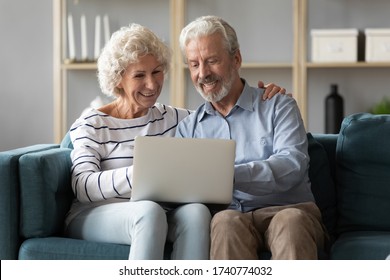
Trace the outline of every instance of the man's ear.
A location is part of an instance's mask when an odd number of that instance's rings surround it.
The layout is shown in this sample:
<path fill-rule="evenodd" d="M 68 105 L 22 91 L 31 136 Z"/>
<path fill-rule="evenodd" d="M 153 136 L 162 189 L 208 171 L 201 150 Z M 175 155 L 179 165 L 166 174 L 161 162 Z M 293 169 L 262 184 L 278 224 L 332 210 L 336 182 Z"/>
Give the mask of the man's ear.
<path fill-rule="evenodd" d="M 235 64 L 237 67 L 238 70 L 241 66 L 242 62 L 242 58 L 241 54 L 240 49 L 237 49 L 235 52 L 234 56 Z"/>

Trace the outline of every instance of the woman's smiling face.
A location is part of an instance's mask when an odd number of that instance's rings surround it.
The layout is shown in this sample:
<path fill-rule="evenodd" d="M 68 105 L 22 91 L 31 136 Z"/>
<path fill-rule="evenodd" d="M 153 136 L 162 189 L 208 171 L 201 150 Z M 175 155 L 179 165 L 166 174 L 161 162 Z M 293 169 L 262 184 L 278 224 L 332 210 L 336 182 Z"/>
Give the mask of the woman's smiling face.
<path fill-rule="evenodd" d="M 122 88 L 125 93 L 124 97 L 131 108 L 130 110 L 134 113 L 138 113 L 141 111 L 146 111 L 155 104 L 161 92 L 164 81 L 164 66 L 152 55 L 148 54 L 139 58 L 138 62 L 130 64 L 122 75 L 122 80 L 117 87 Z"/>

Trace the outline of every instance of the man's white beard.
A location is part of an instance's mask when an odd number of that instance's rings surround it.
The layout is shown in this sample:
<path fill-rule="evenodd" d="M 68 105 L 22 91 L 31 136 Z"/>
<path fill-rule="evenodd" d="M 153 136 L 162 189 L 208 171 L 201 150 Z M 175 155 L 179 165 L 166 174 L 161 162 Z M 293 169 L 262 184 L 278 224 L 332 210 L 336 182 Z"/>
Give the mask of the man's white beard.
<path fill-rule="evenodd" d="M 217 92 L 212 92 L 208 94 L 205 93 L 200 85 L 201 82 L 199 80 L 197 86 L 196 84 L 196 89 L 206 101 L 213 103 L 219 102 L 220 101 L 225 97 L 226 97 L 231 89 L 233 82 L 233 68 L 231 72 L 230 72 L 230 75 L 227 80 L 222 80 L 222 88 Z M 215 78 L 214 81 L 216 80 Z"/>

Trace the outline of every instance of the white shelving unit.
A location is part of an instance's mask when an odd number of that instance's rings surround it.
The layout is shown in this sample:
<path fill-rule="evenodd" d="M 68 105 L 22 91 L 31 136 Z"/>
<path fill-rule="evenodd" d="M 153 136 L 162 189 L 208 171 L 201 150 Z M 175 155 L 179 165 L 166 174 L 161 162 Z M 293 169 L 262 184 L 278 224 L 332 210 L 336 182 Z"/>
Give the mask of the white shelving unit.
<path fill-rule="evenodd" d="M 361 32 L 366 28 L 381 28 L 390 26 L 388 15 L 390 8 L 390 2 L 386 0 L 361 1 L 339 0 L 324 1 L 320 0 L 300 0 L 301 25 L 299 29 L 301 45 L 300 64 L 300 74 L 302 98 L 305 102 L 301 109 L 305 110 L 305 120 L 309 129 L 315 127 L 318 132 L 323 132 L 324 118 L 323 108 L 315 105 L 323 102 L 330 89 L 330 84 L 337 83 L 344 99 L 344 111 L 345 115 L 369 110 L 371 106 L 385 96 L 390 96 L 390 86 L 387 81 L 390 76 L 390 62 L 364 62 L 364 51 L 360 51 L 359 61 L 352 63 L 312 63 L 310 50 L 311 42 L 310 33 L 311 29 L 356 28 Z M 364 50 L 364 39 L 359 44 L 359 50 Z"/>
<path fill-rule="evenodd" d="M 92 6 L 96 11 L 100 7 L 110 9 L 116 5 L 124 8 L 130 6 L 132 10 L 140 9 L 154 16 L 163 18 L 163 23 L 158 22 L 154 24 L 157 29 L 166 36 L 173 51 L 173 61 L 168 82 L 165 86 L 168 92 L 162 102 L 168 102 L 173 106 L 193 108 L 200 99 L 194 90 L 189 77 L 188 70 L 183 61 L 178 42 L 178 38 L 181 30 L 186 23 L 201 15 L 214 14 L 221 16 L 231 23 L 236 30 L 238 34 L 244 61 L 242 68 L 243 76 L 249 76 L 251 84 L 260 79 L 269 82 L 275 82 L 286 87 L 293 92 L 301 111 L 305 123 L 308 129 L 308 121 L 317 117 L 318 112 L 310 112 L 309 102 L 312 97 L 314 103 L 318 103 L 321 97 L 311 91 L 319 79 L 319 90 L 326 93 L 328 84 L 332 83 L 332 73 L 336 71 L 344 73 L 359 70 L 377 70 L 390 71 L 390 63 L 368 63 L 359 61 L 355 63 L 311 63 L 309 50 L 310 40 L 309 36 L 311 28 L 345 28 L 343 20 L 343 12 L 332 14 L 332 20 L 312 22 L 313 16 L 324 15 L 323 6 L 329 5 L 331 11 L 338 9 L 348 10 L 352 2 L 347 0 L 330 1 L 310 0 L 276 0 L 272 1 L 262 0 L 245 0 L 241 1 L 229 0 L 158 0 L 157 11 L 153 11 L 156 1 L 115 0 L 111 1 L 97 0 L 54 0 L 54 111 L 54 122 L 55 140 L 59 143 L 69 128 L 69 88 L 71 84 L 69 76 L 80 76 L 85 72 L 94 74 L 96 67 L 96 62 L 80 63 L 65 63 L 67 55 L 66 36 L 66 18 L 70 4 L 77 2 Z M 125 19 L 125 21 L 135 21 L 145 25 L 156 31 L 148 22 L 140 22 L 142 19 Z M 368 5 L 375 6 L 367 3 L 356 7 L 352 11 L 363 9 Z M 379 2 L 386 6 L 386 0 L 373 0 Z M 161 7 L 166 7 L 165 12 L 161 12 Z M 323 73 L 330 76 L 328 81 Z M 382 82 L 389 87 L 386 79 Z"/>
<path fill-rule="evenodd" d="M 66 19 L 68 11 L 67 7 L 76 0 L 54 0 L 54 102 L 55 118 L 54 122 L 55 140 L 59 143 L 69 128 L 69 89 L 70 81 L 69 77 L 73 72 L 82 71 L 88 71 L 93 73 L 96 69 L 96 62 L 80 63 L 65 63 L 67 56 L 67 46 Z M 158 13 L 161 16 L 170 18 L 167 27 L 170 39 L 170 45 L 173 51 L 173 61 L 171 70 L 169 74 L 169 103 L 175 106 L 182 107 L 189 107 L 191 100 L 189 97 L 192 86 L 188 76 L 188 70 L 183 61 L 178 42 L 178 38 L 181 30 L 188 21 L 189 9 L 193 9 L 194 5 L 204 11 L 210 11 L 210 5 L 214 6 L 214 10 L 219 13 L 224 17 L 223 12 L 220 8 L 226 8 L 233 4 L 238 5 L 236 1 L 230 0 L 218 1 L 170 0 L 165 1 L 169 7 L 169 15 Z M 244 60 L 242 67 L 244 71 L 255 71 L 254 76 L 260 80 L 260 76 L 256 77 L 258 71 L 266 71 L 270 70 L 287 72 L 288 83 L 293 85 L 292 78 L 295 67 L 293 59 L 291 58 L 286 61 L 280 61 Z M 145 1 L 128 1 L 134 3 L 132 8 L 136 9 L 143 5 L 148 5 L 154 1 L 147 0 Z M 293 4 L 288 4 L 290 18 L 294 17 L 297 0 L 293 0 Z M 105 1 L 99 0 L 84 0 L 86 2 L 91 5 L 104 5 Z M 268 1 L 246 0 L 248 5 L 254 5 L 259 6 L 260 2 L 265 3 Z M 288 34 L 293 33 L 293 27 L 289 24 L 285 26 L 289 29 Z M 121 0 L 119 4 L 126 5 L 126 1 Z M 112 6 L 119 1 L 111 1 Z M 249 37 L 244 37 L 247 41 L 252 39 Z M 293 45 L 292 39 L 287 45 Z M 285 0 L 277 0 L 282 3 Z M 82 2 L 83 0 L 78 0 L 77 2 Z"/>

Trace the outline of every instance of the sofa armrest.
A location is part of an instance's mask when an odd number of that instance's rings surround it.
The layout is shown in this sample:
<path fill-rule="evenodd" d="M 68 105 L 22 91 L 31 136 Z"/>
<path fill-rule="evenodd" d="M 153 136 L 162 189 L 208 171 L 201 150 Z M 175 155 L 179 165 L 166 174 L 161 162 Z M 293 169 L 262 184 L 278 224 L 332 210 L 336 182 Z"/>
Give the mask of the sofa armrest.
<path fill-rule="evenodd" d="M 336 176 L 335 172 L 336 160 L 336 148 L 338 136 L 338 134 L 322 134 L 316 133 L 318 134 L 312 134 L 316 141 L 317 141 L 322 145 L 327 154 L 328 159 L 330 168 L 331 174 L 335 181 Z"/>
<path fill-rule="evenodd" d="M 20 174 L 21 204 L 21 212 L 20 231 L 23 238 L 44 237 L 62 233 L 65 215 L 68 211 L 73 197 L 73 193 L 71 189 L 71 181 L 70 177 L 71 163 L 70 155 L 71 149 L 63 148 L 60 148 L 51 150 L 28 154 L 21 157 L 19 161 Z"/>
<path fill-rule="evenodd" d="M 335 236 L 337 220 L 337 210 L 336 191 L 334 179 L 331 170 L 335 168 L 330 165 L 329 152 L 331 152 L 331 147 L 336 147 L 337 137 L 319 134 L 315 135 L 308 133 L 308 149 L 310 158 L 309 171 L 309 176 L 311 183 L 311 188 L 317 204 L 321 211 L 324 224 L 326 226 L 332 242 Z M 327 142 L 326 146 L 323 145 Z"/>
<path fill-rule="evenodd" d="M 0 260 L 11 259 L 17 259 L 19 244 L 20 246 L 19 235 L 19 158 L 23 155 L 29 153 L 51 149 L 60 147 L 59 145 L 53 144 L 39 144 L 12 150 L 0 152 L 0 233 Z"/>

